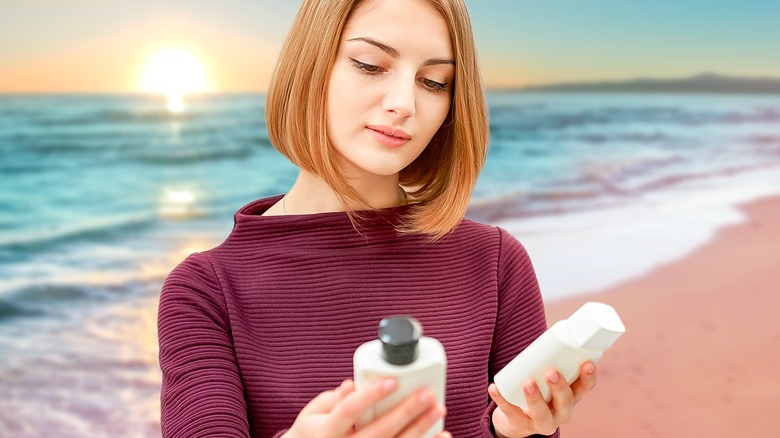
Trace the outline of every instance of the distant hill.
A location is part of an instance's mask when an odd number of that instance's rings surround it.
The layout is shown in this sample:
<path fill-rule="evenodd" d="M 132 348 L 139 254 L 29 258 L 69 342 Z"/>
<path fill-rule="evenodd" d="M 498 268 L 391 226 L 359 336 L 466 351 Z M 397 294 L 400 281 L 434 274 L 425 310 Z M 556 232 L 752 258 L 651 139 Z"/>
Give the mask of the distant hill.
<path fill-rule="evenodd" d="M 780 94 L 780 78 L 759 77 L 755 78 L 743 77 L 735 77 L 713 74 L 704 74 L 693 77 L 678 79 L 638 79 L 622 81 L 611 81 L 580 83 L 571 83 L 524 87 L 515 90 L 520 91 L 573 92 L 600 92 L 629 93 L 690 93 L 713 94 Z"/>

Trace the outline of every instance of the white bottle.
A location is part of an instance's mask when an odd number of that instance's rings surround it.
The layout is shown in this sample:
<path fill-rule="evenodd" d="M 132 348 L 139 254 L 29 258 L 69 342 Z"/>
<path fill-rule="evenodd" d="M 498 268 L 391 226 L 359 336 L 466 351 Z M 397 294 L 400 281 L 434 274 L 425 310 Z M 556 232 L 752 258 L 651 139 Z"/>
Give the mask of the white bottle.
<path fill-rule="evenodd" d="M 596 362 L 601 358 L 602 352 L 612 345 L 626 330 L 615 309 L 608 305 L 589 301 L 567 319 L 556 323 L 541 335 L 494 376 L 494 380 L 501 395 L 510 403 L 528 411 L 528 407 L 522 387 L 523 383 L 531 378 L 535 380 L 545 400 L 549 402 L 551 398 L 550 390 L 543 374 L 550 369 L 557 369 L 569 385 L 578 378 L 581 365 L 588 360 Z"/>
<path fill-rule="evenodd" d="M 394 377 L 398 383 L 397 389 L 361 417 L 358 426 L 365 424 L 387 411 L 420 387 L 428 387 L 435 396 L 436 402 L 444 406 L 445 398 L 446 356 L 442 344 L 436 339 L 422 336 L 422 325 L 412 317 L 396 316 L 383 319 L 380 323 L 378 331 L 379 339 L 365 343 L 358 348 L 354 355 L 354 377 L 356 388 L 364 387 L 383 377 Z M 443 430 L 442 418 L 425 433 L 424 438 L 432 437 Z"/>

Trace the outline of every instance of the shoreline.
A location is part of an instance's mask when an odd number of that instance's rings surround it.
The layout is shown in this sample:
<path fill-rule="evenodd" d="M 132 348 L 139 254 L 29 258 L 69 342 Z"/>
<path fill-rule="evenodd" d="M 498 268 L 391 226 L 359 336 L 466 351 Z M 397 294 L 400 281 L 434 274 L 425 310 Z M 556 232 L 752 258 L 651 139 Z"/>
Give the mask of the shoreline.
<path fill-rule="evenodd" d="M 749 220 L 741 207 L 757 200 L 780 196 L 780 167 L 772 166 L 767 168 L 709 181 L 705 184 L 686 184 L 633 198 L 611 205 L 604 205 L 553 215 L 507 217 L 492 223 L 505 229 L 520 240 L 532 258 L 544 299 L 549 301 L 571 298 L 594 291 L 607 289 L 645 275 L 660 266 L 682 260 L 699 248 L 713 240 L 719 231 L 730 225 L 743 223 Z"/>
<path fill-rule="evenodd" d="M 627 332 L 604 356 L 598 367 L 599 384 L 576 409 L 572 421 L 561 428 L 562 434 L 572 438 L 597 436 L 666 437 L 693 436 L 720 437 L 766 435 L 773 429 L 773 413 L 780 404 L 780 382 L 768 372 L 780 357 L 780 325 L 776 320 L 780 302 L 780 195 L 740 204 L 737 208 L 747 216 L 745 221 L 720 228 L 712 239 L 679 260 L 658 266 L 649 273 L 611 287 L 546 302 L 548 325 L 565 318 L 586 301 L 602 301 L 615 307 L 626 325 Z"/>

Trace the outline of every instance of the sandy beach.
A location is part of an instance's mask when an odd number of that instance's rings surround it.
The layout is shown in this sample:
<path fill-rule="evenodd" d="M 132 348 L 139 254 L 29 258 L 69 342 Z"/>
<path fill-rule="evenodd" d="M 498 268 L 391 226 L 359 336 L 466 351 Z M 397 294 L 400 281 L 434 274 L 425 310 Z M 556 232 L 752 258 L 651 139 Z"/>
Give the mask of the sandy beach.
<path fill-rule="evenodd" d="M 680 260 L 658 267 L 646 275 L 604 290 L 564 300 L 547 302 L 549 324 L 567 316 L 586 301 L 600 301 L 615 306 L 628 331 L 604 356 L 599 365 L 599 384 L 577 407 L 572 422 L 562 427 L 562 434 L 568 438 L 595 437 L 700 437 L 775 436 L 774 418 L 780 407 L 780 380 L 776 375 L 780 350 L 780 196 L 755 201 L 739 207 L 748 216 L 745 222 L 720 229 L 711 241 Z"/>

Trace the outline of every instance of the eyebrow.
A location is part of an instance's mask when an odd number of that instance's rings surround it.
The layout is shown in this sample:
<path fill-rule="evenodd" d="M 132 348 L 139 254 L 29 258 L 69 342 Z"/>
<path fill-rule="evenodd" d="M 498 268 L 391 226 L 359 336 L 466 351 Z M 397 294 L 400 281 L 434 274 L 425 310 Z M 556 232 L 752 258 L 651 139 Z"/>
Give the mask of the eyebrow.
<path fill-rule="evenodd" d="M 346 40 L 346 41 L 353 42 L 361 41 L 375 46 L 394 58 L 400 58 L 400 53 L 396 49 L 372 38 L 366 37 L 357 37 Z M 455 65 L 455 60 L 448 58 L 433 58 L 428 60 L 422 65 L 426 66 L 446 64 Z"/>

